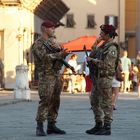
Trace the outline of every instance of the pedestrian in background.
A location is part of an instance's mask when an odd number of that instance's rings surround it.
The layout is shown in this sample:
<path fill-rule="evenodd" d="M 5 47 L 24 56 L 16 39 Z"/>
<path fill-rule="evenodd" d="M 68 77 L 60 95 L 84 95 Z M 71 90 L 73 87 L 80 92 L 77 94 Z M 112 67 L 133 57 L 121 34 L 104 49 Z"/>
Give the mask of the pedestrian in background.
<path fill-rule="evenodd" d="M 91 101 L 91 95 L 92 85 L 92 81 L 90 77 L 90 73 L 89 68 L 87 62 L 86 57 L 85 55 L 83 62 L 83 71 L 85 74 L 86 88 L 86 92 L 87 92 L 89 96 L 89 100 Z M 88 52 L 88 56 L 90 53 L 91 52 Z M 89 108 L 92 109 L 92 107 Z"/>
<path fill-rule="evenodd" d="M 130 72 L 129 76 L 130 88 L 132 91 L 136 91 L 137 90 L 138 82 L 138 67 L 135 65 L 134 64 L 132 61 L 131 65 Z"/>
<path fill-rule="evenodd" d="M 124 80 L 122 81 L 121 90 L 122 92 L 126 93 L 130 90 L 130 86 L 129 77 L 131 66 L 131 61 L 129 57 L 128 59 L 128 54 L 127 50 L 123 50 L 123 56 L 121 58 L 122 68 L 122 72 L 124 75 Z"/>
<path fill-rule="evenodd" d="M 1 58 L 0 59 L 0 88 L 4 88 L 4 64 Z"/>
<path fill-rule="evenodd" d="M 114 110 L 118 109 L 116 107 L 116 103 L 118 98 L 119 90 L 120 92 L 121 81 L 117 80 L 116 75 L 116 73 L 114 77 L 113 76 L 112 87 L 112 100 L 113 110 Z M 121 72 L 122 70 L 122 66 L 121 61 L 119 61 L 118 68 Z"/>
<path fill-rule="evenodd" d="M 91 104 L 95 117 L 95 126 L 89 130 L 85 132 L 89 134 L 100 135 L 110 135 L 111 133 L 111 123 L 113 119 L 112 116 L 113 111 L 112 104 L 112 81 L 113 77 L 115 74 L 116 63 L 119 58 L 119 48 L 117 44 L 113 43 L 113 39 L 117 36 L 116 29 L 113 25 L 110 25 L 106 24 L 100 26 L 101 31 L 100 32 L 100 37 L 97 39 L 92 48 L 92 51 L 89 57 L 87 57 L 87 61 L 91 62 L 93 66 L 93 71 L 91 68 L 91 74 L 93 77 L 93 84 L 91 96 Z M 102 45 L 98 47 L 97 44 L 103 40 L 104 42 Z"/>
<path fill-rule="evenodd" d="M 90 93 L 88 94 L 90 95 L 92 87 L 92 82 L 90 78 L 90 74 L 89 69 L 86 58 L 86 57 L 85 55 L 83 62 L 83 72 L 84 72 L 86 76 L 85 75 L 86 85 L 86 92 Z M 91 52 L 88 52 L 88 56 L 90 53 Z"/>
<path fill-rule="evenodd" d="M 136 58 L 136 64 L 137 66 L 140 65 L 140 51 L 138 51 Z"/>
<path fill-rule="evenodd" d="M 78 65 L 77 60 L 78 56 L 76 54 L 72 54 L 70 57 L 69 61 L 68 59 L 68 64 L 73 67 L 76 73 L 78 72 L 79 69 L 80 71 L 81 65 Z M 72 83 L 69 84 L 68 91 L 70 93 L 76 93 L 76 89 L 75 91 L 76 85 L 77 75 L 76 74 L 71 74 L 70 77 L 71 77 L 71 81 L 70 82 Z M 70 72 L 72 73 L 72 71 Z"/>
<path fill-rule="evenodd" d="M 54 35 L 55 29 L 57 26 L 56 24 L 50 21 L 46 21 L 42 23 L 41 28 L 42 34 L 41 38 L 40 38 L 34 42 L 31 49 L 34 56 L 35 65 L 37 69 L 38 73 L 39 81 L 39 85 L 38 90 L 40 99 L 36 118 L 37 123 L 36 134 L 38 136 L 45 136 L 46 134 L 44 131 L 43 124 L 47 118 L 48 123 L 47 128 L 47 134 L 53 134 L 51 133 L 58 134 L 65 134 L 65 131 L 64 131 L 60 129 L 55 125 L 58 114 L 58 112 L 60 104 L 60 97 L 62 86 L 62 82 L 60 76 L 60 71 L 63 65 L 61 60 L 65 59 L 65 58 L 70 52 L 66 50 L 65 51 L 57 41 Z"/>

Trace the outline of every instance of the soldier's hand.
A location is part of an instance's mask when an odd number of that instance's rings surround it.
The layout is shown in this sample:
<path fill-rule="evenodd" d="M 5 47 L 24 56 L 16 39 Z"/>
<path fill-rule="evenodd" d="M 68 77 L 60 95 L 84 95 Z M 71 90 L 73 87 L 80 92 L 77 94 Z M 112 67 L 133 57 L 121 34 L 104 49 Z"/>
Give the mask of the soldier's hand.
<path fill-rule="evenodd" d="M 64 56 L 68 56 L 70 54 L 72 54 L 70 53 L 72 52 L 67 49 L 63 49 L 63 51 L 62 51 Z"/>
<path fill-rule="evenodd" d="M 93 59 L 90 57 L 86 57 L 87 62 L 88 61 L 91 61 Z"/>
<path fill-rule="evenodd" d="M 94 62 L 92 63 L 99 63 L 103 61 L 96 59 L 91 60 Z"/>
<path fill-rule="evenodd" d="M 85 59 L 89 62 L 93 62 L 92 63 L 96 64 L 101 62 L 101 60 L 96 59 L 89 57 L 88 57 Z"/>
<path fill-rule="evenodd" d="M 99 36 L 96 40 L 94 44 L 93 45 L 93 46 L 97 46 L 101 43 L 102 45 L 103 40 L 101 36 Z"/>
<path fill-rule="evenodd" d="M 96 46 L 102 41 L 103 41 L 101 37 L 99 36 L 96 41 L 96 43 L 95 41 Z"/>

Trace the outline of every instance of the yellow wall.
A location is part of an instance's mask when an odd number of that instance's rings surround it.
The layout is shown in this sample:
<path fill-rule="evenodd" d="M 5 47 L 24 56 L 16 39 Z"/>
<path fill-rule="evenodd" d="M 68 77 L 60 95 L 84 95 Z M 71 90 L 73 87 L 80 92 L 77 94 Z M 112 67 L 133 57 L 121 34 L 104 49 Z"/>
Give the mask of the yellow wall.
<path fill-rule="evenodd" d="M 125 23 L 126 31 L 136 30 L 135 29 L 137 25 L 137 23 L 138 17 L 137 19 L 138 14 L 137 16 L 138 10 L 138 5 L 137 7 L 138 3 L 138 0 L 126 0 L 126 9 L 125 7 L 126 12 L 124 13 L 126 13 L 125 20 L 126 22 Z"/>
<path fill-rule="evenodd" d="M 126 3 L 125 14 L 126 12 L 125 17 L 125 26 L 126 28 L 125 27 L 126 32 L 131 31 L 136 32 L 137 27 L 138 23 L 138 0 L 126 0 Z M 137 53 L 136 50 L 136 37 L 131 37 L 133 38 L 129 38 L 128 43 L 128 56 L 131 58 L 135 58 Z"/>
<path fill-rule="evenodd" d="M 3 51 L 3 58 L 5 69 L 4 67 L 5 86 L 7 88 L 14 88 L 15 86 L 15 79 L 16 73 L 15 69 L 17 65 L 22 64 L 26 64 L 26 63 L 23 59 L 23 52 L 30 48 L 32 41 L 32 36 L 34 32 L 40 32 L 40 25 L 42 22 L 43 21 L 30 12 L 23 8 L 13 7 L 0 7 L 0 19 L 2 19 L 0 23 L 0 31 L 3 31 L 4 35 L 3 41 L 4 43 L 2 51 Z M 22 36 L 21 40 L 19 41 L 17 37 L 18 37 L 18 35 Z"/>

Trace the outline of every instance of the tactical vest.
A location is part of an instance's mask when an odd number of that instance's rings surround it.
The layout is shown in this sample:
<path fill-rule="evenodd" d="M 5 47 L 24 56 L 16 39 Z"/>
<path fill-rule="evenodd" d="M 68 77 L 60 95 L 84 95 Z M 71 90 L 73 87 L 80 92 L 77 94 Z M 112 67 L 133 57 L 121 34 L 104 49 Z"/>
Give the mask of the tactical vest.
<path fill-rule="evenodd" d="M 49 38 L 51 39 L 48 39 L 48 41 L 44 43 L 46 50 L 47 51 L 50 53 L 55 53 L 63 51 L 61 50 L 63 49 L 58 47 L 60 46 L 55 42 L 54 43 L 53 39 Z M 57 59 L 53 61 L 53 65 L 52 70 L 53 68 L 54 72 L 56 72 L 60 71 L 63 65 L 62 61 L 58 59 Z"/>
<path fill-rule="evenodd" d="M 116 70 L 118 65 L 120 52 L 120 49 L 117 43 L 111 43 L 106 46 L 101 46 L 96 49 L 98 50 L 96 50 L 92 52 L 91 51 L 90 57 L 95 58 L 93 59 L 104 60 L 108 52 L 109 47 L 112 46 L 116 46 L 117 52 L 118 52 L 117 54 L 117 58 L 115 63 L 115 67 L 112 69 L 101 69 L 99 70 L 98 66 L 95 64 L 92 65 L 92 69 L 90 71 L 90 78 L 91 76 L 93 80 L 94 79 L 98 77 L 99 79 L 99 77 L 103 77 L 114 76 Z"/>

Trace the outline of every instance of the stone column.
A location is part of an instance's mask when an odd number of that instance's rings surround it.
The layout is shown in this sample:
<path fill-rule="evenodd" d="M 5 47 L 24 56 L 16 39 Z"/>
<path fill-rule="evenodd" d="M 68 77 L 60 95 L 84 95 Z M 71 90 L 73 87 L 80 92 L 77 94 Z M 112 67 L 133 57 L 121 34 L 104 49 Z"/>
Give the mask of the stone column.
<path fill-rule="evenodd" d="M 28 66 L 21 64 L 23 65 L 17 65 L 16 68 L 16 83 L 14 91 L 14 98 L 17 99 L 21 99 L 30 100 L 31 97 L 30 96 L 29 82 L 28 77 Z"/>

